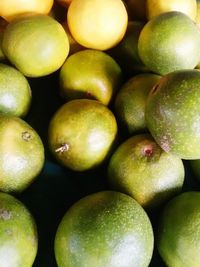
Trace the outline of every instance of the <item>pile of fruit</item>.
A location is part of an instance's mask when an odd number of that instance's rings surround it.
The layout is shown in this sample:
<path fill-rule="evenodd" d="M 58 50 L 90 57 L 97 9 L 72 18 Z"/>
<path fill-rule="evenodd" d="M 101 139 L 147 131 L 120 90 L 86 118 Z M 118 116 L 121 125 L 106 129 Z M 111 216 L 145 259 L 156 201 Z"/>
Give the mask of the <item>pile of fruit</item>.
<path fill-rule="evenodd" d="M 200 267 L 200 262 L 200 120 L 200 2 L 193 0 L 42 0 L 0 0 L 0 7 L 0 267 L 151 267 Z"/>

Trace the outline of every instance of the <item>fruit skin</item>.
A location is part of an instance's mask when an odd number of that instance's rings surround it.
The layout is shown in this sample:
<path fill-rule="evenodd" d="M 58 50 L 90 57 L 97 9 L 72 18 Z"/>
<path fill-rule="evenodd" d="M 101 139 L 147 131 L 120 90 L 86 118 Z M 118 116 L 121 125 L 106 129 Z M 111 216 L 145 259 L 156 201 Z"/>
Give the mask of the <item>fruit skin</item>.
<path fill-rule="evenodd" d="M 137 202 L 145 208 L 151 209 L 159 206 L 180 192 L 182 188 L 184 180 L 184 167 L 181 159 L 169 153 L 164 152 L 155 142 L 151 136 L 147 134 L 143 135 L 137 135 L 130 138 L 121 144 L 112 155 L 108 167 L 108 176 L 112 189 L 116 190 L 129 195 L 134 198 Z"/>
<path fill-rule="evenodd" d="M 48 14 L 50 11 L 53 5 L 54 0 L 28 0 L 30 1 L 24 0 L 1 0 L 0 3 L 0 16 L 2 17 L 9 22 L 16 18 L 21 16 L 27 13 L 35 13 Z"/>
<path fill-rule="evenodd" d="M 91 50 L 85 50 L 76 53 L 69 57 L 65 62 L 61 69 L 60 74 L 60 91 L 63 98 L 70 100 L 80 98 L 91 98 L 95 99 L 99 101 L 105 105 L 109 104 L 114 94 L 118 89 L 121 84 L 122 78 L 122 74 L 121 69 L 114 59 L 105 53 L 101 51 Z"/>
<path fill-rule="evenodd" d="M 4 64 L 0 64 L 0 112 L 3 113 L 10 115 L 22 117 L 26 116 L 30 108 L 32 96 L 31 93 L 31 89 L 27 80 L 19 71 L 12 67 Z"/>
<path fill-rule="evenodd" d="M 56 71 L 61 67 L 65 60 L 69 52 L 69 42 L 66 33 L 61 24 L 52 18 L 48 16 L 44 15 L 31 15 L 29 16 L 22 17 L 11 22 L 6 29 L 4 34 L 2 46 L 3 51 L 12 64 L 16 66 L 25 76 L 32 77 L 37 77 L 44 76 Z"/>
<path fill-rule="evenodd" d="M 153 246 L 153 234 L 151 224 L 146 214 L 142 208 L 135 200 L 124 194 L 117 192 L 105 191 L 90 195 L 80 200 L 69 209 L 62 220 L 58 228 L 55 240 L 55 251 L 57 263 L 59 267 L 81 267 L 85 266 L 90 267 L 146 267 L 149 265 L 152 254 Z"/>
<path fill-rule="evenodd" d="M 157 246 L 160 254 L 167 266 L 180 267 L 187 266 L 192 267 L 196 267 L 200 266 L 200 258 L 199 254 L 200 240 L 200 208 L 199 204 L 200 200 L 200 192 L 187 192 L 181 194 L 170 201 L 165 207 L 163 212 L 158 226 L 157 241 Z"/>
<path fill-rule="evenodd" d="M 149 93 L 151 89 L 159 80 L 161 76 L 153 74 L 148 73 L 144 74 L 140 74 L 133 77 L 126 82 L 121 88 L 117 94 L 115 101 L 115 108 L 116 116 L 121 124 L 123 125 L 123 129 L 127 131 L 130 135 L 131 134 L 139 132 L 146 131 L 145 111 L 146 101 Z"/>
<path fill-rule="evenodd" d="M 183 13 L 190 17 L 193 20 L 195 20 L 197 11 L 197 1 L 195 0 L 167 0 L 169 1 L 163 0 L 147 0 L 146 3 L 147 16 L 149 20 L 161 14 L 162 13 L 172 11 L 178 11 Z"/>
<path fill-rule="evenodd" d="M 1 267 L 12 267 L 16 266 L 25 267 L 31 267 L 35 259 L 38 247 L 38 241 L 37 230 L 36 225 L 34 219 L 26 207 L 18 200 L 12 196 L 8 194 L 0 192 L 0 257 Z"/>
<path fill-rule="evenodd" d="M 68 25 L 71 33 L 75 40 L 83 46 L 93 49 L 101 50 L 105 50 L 109 49 L 114 46 L 121 41 L 125 33 L 127 27 L 128 19 L 126 8 L 121 0 L 92 0 L 94 1 L 86 0 L 73 0 L 70 5 L 68 10 L 67 17 Z"/>
<path fill-rule="evenodd" d="M 44 163 L 44 148 L 39 136 L 31 126 L 21 119 L 16 117 L 0 114 L 0 170 L 1 174 L 0 179 L 0 190 L 6 192 L 14 193 L 18 193 L 26 189 L 40 173 L 43 167 Z"/>
<path fill-rule="evenodd" d="M 80 171 L 84 171 L 95 167 L 101 164 L 106 158 L 110 152 L 117 136 L 117 125 L 116 120 L 113 114 L 109 109 L 99 102 L 95 100 L 81 99 L 70 101 L 62 106 L 54 115 L 50 122 L 49 129 L 49 135 L 48 137 L 50 150 L 58 161 L 61 164 L 73 170 Z"/>
<path fill-rule="evenodd" d="M 170 12 L 164 13 L 154 18 L 147 23 L 142 30 L 139 37 L 138 46 L 139 55 L 144 64 L 152 71 L 159 74 L 164 75 L 171 72 L 176 70 L 187 69 L 193 69 L 199 63 L 200 59 L 200 30 L 198 26 L 186 15 L 180 12 L 174 12 Z"/>
<path fill-rule="evenodd" d="M 156 141 L 165 151 L 173 153 L 183 159 L 200 159 L 200 129 L 199 124 L 200 88 L 200 72 L 197 70 L 183 70 L 179 71 L 173 72 L 163 77 L 155 87 L 151 91 L 147 100 L 145 116 L 147 125 L 149 130 Z"/>

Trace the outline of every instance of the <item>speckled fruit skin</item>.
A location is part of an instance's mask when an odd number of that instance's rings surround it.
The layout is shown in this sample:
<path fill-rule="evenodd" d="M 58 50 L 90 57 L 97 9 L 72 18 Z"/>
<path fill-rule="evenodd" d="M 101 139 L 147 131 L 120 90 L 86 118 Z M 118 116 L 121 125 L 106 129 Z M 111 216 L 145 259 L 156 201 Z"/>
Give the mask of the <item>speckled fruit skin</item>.
<path fill-rule="evenodd" d="M 36 225 L 34 219 L 30 213 L 27 209 L 22 203 L 12 196 L 8 194 L 0 192 L 0 197 L 0 267 L 32 267 L 34 261 L 37 253 L 38 245 L 38 241 L 37 230 Z"/>
<path fill-rule="evenodd" d="M 160 15 L 154 18 L 147 23 L 142 30 L 139 39 L 138 44 L 138 48 L 139 54 L 141 59 L 147 67 L 149 69 L 154 72 L 159 74 L 164 75 L 171 72 L 176 70 L 187 69 L 193 69 L 199 63 L 200 59 L 200 30 L 198 26 L 186 15 L 180 12 L 168 12 Z"/>
<path fill-rule="evenodd" d="M 58 228 L 55 240 L 55 253 L 58 267 L 127 267 L 148 267 L 152 256 L 153 244 L 153 236 L 152 227 L 148 217 L 140 205 L 132 198 L 122 193 L 109 191 L 104 191 L 86 197 L 77 202 L 67 211 Z"/>
<path fill-rule="evenodd" d="M 200 256 L 199 252 L 200 242 L 200 192 L 187 192 L 181 194 L 170 201 L 164 209 L 160 221 L 158 225 L 157 240 L 157 246 L 160 254 L 167 266 L 180 267 L 200 267 Z"/>
<path fill-rule="evenodd" d="M 10 115 L 16 116 L 23 117 L 28 113 L 31 103 L 32 98 L 31 91 L 28 81 L 19 71 L 12 67 L 7 65 L 3 64 L 0 63 L 0 112 L 3 113 Z"/>
<path fill-rule="evenodd" d="M 42 169 L 44 162 L 44 148 L 40 138 L 33 128 L 21 119 L 16 117 L 3 115 L 1 113 L 0 118 L 0 181 L 0 190 L 6 192 L 15 193 L 20 192 L 26 189 L 33 181 L 39 174 Z"/>
<path fill-rule="evenodd" d="M 151 209 L 159 206 L 180 192 L 182 188 L 184 180 L 184 167 L 181 159 L 169 153 L 164 152 L 156 143 L 149 134 L 140 134 L 142 135 L 137 135 L 130 138 L 120 145 L 111 157 L 108 167 L 108 174 L 109 180 L 113 189 L 132 196 L 135 200 L 145 208 Z"/>
<path fill-rule="evenodd" d="M 120 67 L 114 59 L 105 53 L 101 51 L 91 50 L 85 50 L 76 53 L 70 56 L 65 62 L 61 69 L 60 74 L 60 91 L 63 98 L 70 100 L 80 98 L 90 98 L 98 100 L 103 104 L 108 105 L 121 84 L 122 78 L 122 72 Z"/>
<path fill-rule="evenodd" d="M 22 72 L 25 76 L 32 77 L 39 77 L 47 75 L 52 73 L 59 69 L 62 65 L 67 57 L 69 52 L 69 43 L 67 35 L 61 24 L 52 18 L 48 16 L 44 15 L 29 15 L 19 18 L 11 22 L 5 30 L 2 45 L 3 52 L 13 65 Z"/>
<path fill-rule="evenodd" d="M 179 71 L 173 72 L 163 77 L 160 81 L 152 90 L 149 95 L 147 102 L 145 115 L 148 128 L 158 144 L 167 152 L 171 152 L 183 159 L 200 159 L 200 116 L 199 118 L 200 110 L 200 72 L 197 70 L 183 70 Z"/>
<path fill-rule="evenodd" d="M 123 126 L 126 131 L 130 134 L 136 133 L 137 132 L 141 132 L 146 130 L 145 112 L 146 101 L 149 93 L 152 88 L 159 80 L 161 76 L 153 74 L 148 73 L 144 74 L 140 74 L 133 77 L 126 82 L 121 88 L 117 94 L 115 100 L 115 108 L 116 116 L 119 121 Z"/>
<path fill-rule="evenodd" d="M 95 100 L 80 99 L 70 101 L 62 106 L 55 114 L 52 119 L 49 126 L 49 138 L 48 136 L 50 150 L 58 161 L 65 166 L 73 170 L 80 171 L 84 171 L 96 167 L 104 161 L 108 155 L 115 141 L 117 133 L 117 125 L 116 120 L 113 114 L 106 106 Z"/>

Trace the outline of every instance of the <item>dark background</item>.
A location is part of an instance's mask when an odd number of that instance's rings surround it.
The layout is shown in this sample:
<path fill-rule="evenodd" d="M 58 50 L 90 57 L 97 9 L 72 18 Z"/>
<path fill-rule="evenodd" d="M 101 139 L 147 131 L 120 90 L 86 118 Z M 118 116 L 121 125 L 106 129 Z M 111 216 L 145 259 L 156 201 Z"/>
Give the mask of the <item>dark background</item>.
<path fill-rule="evenodd" d="M 29 79 L 32 90 L 33 98 L 31 109 L 28 115 L 25 119 L 39 134 L 44 144 L 46 153 L 46 161 L 43 171 L 33 184 L 25 191 L 21 194 L 17 196 L 29 209 L 35 218 L 38 227 L 39 243 L 39 250 L 33 267 L 57 267 L 54 255 L 54 239 L 57 228 L 63 216 L 69 207 L 75 202 L 86 195 L 96 192 L 109 189 L 106 177 L 106 163 L 97 169 L 82 173 L 77 173 L 69 170 L 57 164 L 48 151 L 47 138 L 47 132 L 49 121 L 59 106 L 63 103 L 59 95 L 59 90 L 58 73 L 49 76 L 38 79 Z M 183 191 L 195 190 L 199 190 L 199 185 L 191 173 L 188 162 L 184 162 L 186 171 L 186 177 Z M 165 266 L 159 256 L 155 248 L 155 250 L 150 267 L 161 267 Z M 154 229 L 156 234 L 156 225 L 160 211 L 158 210 L 149 215 L 153 224 Z M 119 143 L 123 141 L 123 137 L 120 138 Z"/>

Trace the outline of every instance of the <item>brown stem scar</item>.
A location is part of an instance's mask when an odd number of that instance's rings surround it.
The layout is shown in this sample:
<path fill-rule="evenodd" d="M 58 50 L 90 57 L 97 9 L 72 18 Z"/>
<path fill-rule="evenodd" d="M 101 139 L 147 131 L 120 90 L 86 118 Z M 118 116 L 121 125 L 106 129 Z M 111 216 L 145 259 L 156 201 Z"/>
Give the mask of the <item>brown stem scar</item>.
<path fill-rule="evenodd" d="M 150 145 L 146 146 L 145 149 L 144 147 L 142 152 L 143 156 L 145 156 L 149 157 L 153 154 L 154 150 L 152 145 Z"/>
<path fill-rule="evenodd" d="M 54 151 L 57 153 L 62 153 L 69 150 L 69 145 L 68 144 L 64 144 L 62 145 Z"/>
<path fill-rule="evenodd" d="M 31 134 L 27 131 L 23 132 L 22 133 L 22 139 L 25 141 L 29 141 L 31 137 Z"/>

